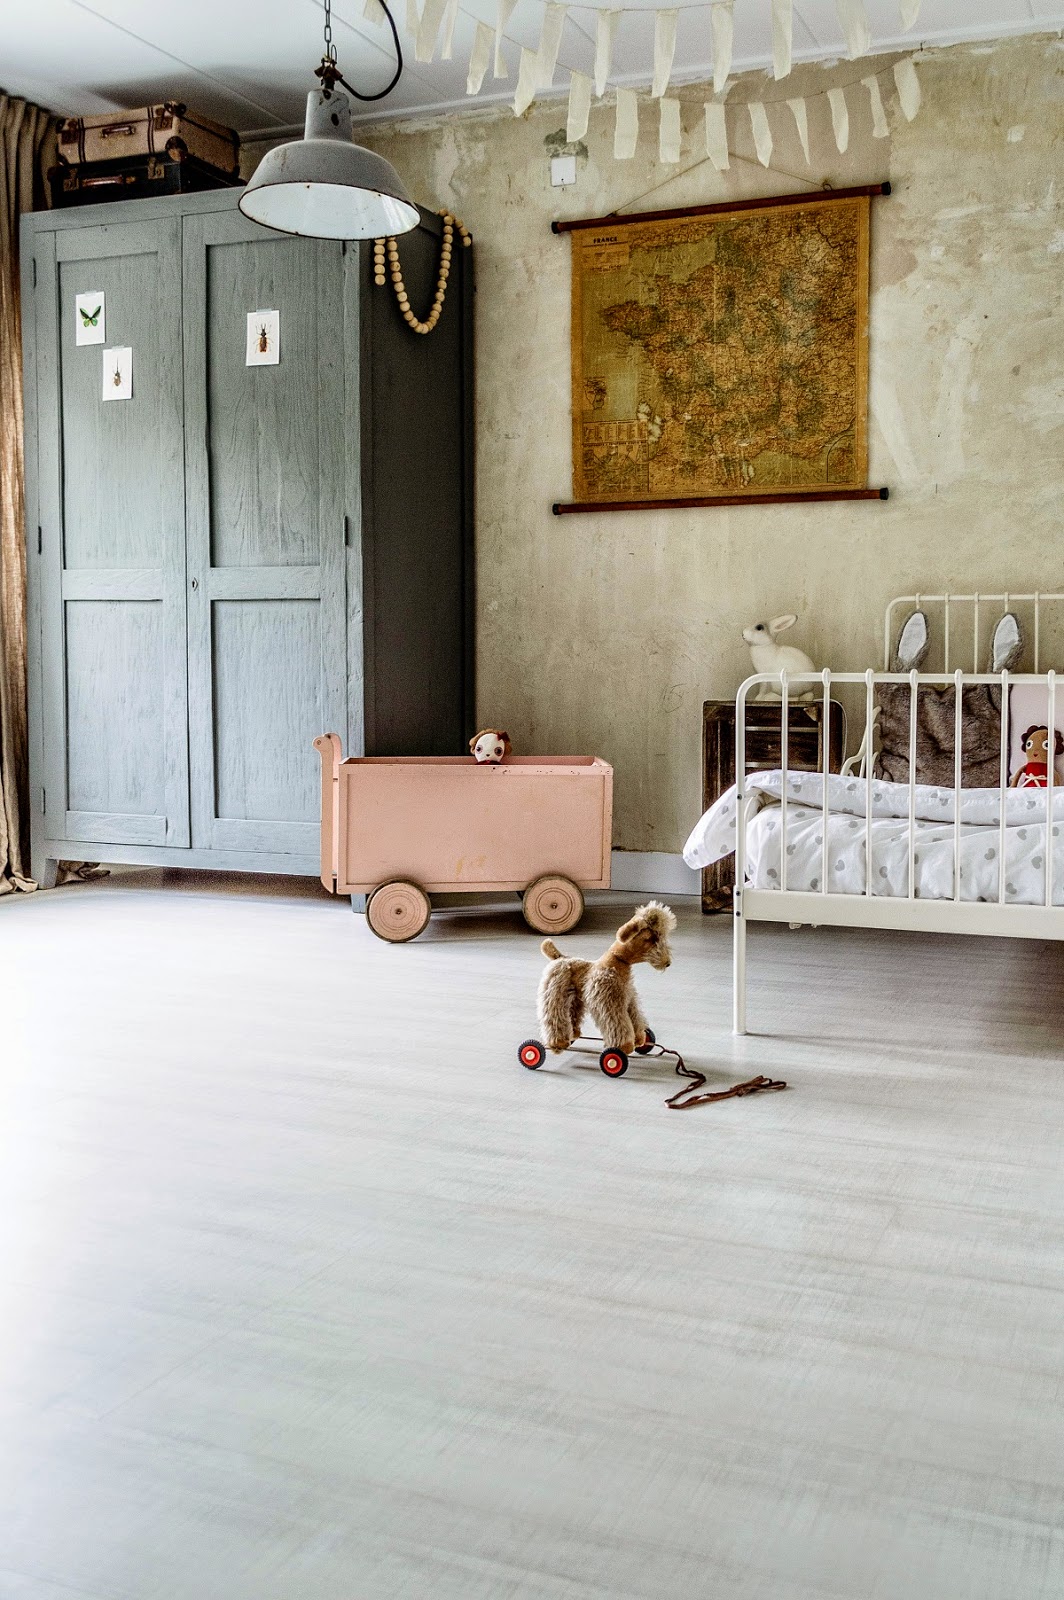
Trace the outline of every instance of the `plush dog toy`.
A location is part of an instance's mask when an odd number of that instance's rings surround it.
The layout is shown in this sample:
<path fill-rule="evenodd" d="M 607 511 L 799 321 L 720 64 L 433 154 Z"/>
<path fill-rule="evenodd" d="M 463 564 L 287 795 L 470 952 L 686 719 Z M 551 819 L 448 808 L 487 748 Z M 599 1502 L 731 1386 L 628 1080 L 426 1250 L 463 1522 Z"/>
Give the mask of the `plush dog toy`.
<path fill-rule="evenodd" d="M 1048 788 L 1049 731 L 1047 726 L 1031 725 L 1023 735 L 1022 749 L 1027 759 L 1026 764 L 1014 774 L 1010 786 L 1020 788 Z M 1055 757 L 1064 754 L 1064 738 L 1058 729 L 1055 734 Z"/>
<path fill-rule="evenodd" d="M 511 752 L 512 747 L 510 738 L 507 732 L 495 729 L 480 730 L 470 741 L 469 748 L 478 763 L 498 764 L 505 760 Z"/>
<path fill-rule="evenodd" d="M 615 1049 L 630 1054 L 647 1042 L 648 1024 L 642 1012 L 631 975 L 633 965 L 645 961 L 662 971 L 672 964 L 668 936 L 676 927 L 676 918 L 671 909 L 656 900 L 638 908 L 633 917 L 620 928 L 610 949 L 595 962 L 565 957 L 549 938 L 540 946 L 549 963 L 539 985 L 538 1008 L 542 1036 L 552 1054 L 566 1050 L 580 1034 L 585 1008 L 598 1026 L 606 1050 Z"/>

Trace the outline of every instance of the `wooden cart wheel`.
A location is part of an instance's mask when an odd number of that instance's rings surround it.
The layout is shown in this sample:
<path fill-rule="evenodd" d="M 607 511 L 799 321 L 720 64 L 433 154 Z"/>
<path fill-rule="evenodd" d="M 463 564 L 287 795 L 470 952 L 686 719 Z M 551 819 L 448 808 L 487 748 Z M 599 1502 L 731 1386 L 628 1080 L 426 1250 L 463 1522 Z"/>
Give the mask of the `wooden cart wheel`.
<path fill-rule="evenodd" d="M 536 880 L 525 890 L 523 898 L 523 915 L 532 928 L 546 935 L 564 934 L 577 925 L 583 915 L 584 903 L 582 892 L 576 884 L 566 877 L 558 874 L 546 874 Z"/>
<path fill-rule="evenodd" d="M 370 896 L 366 908 L 367 921 L 374 934 L 386 942 L 406 942 L 417 937 L 427 925 L 431 915 L 431 903 L 426 892 L 413 882 L 404 880 L 395 880 L 379 886 Z"/>

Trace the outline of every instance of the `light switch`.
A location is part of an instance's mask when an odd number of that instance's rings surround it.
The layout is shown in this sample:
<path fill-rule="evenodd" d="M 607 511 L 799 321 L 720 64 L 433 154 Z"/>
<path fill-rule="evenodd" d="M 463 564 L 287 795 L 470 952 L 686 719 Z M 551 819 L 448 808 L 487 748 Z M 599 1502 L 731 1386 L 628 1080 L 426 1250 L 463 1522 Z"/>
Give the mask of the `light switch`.
<path fill-rule="evenodd" d="M 555 187 L 568 186 L 576 183 L 576 159 L 575 155 L 554 156 L 551 160 L 551 184 Z"/>

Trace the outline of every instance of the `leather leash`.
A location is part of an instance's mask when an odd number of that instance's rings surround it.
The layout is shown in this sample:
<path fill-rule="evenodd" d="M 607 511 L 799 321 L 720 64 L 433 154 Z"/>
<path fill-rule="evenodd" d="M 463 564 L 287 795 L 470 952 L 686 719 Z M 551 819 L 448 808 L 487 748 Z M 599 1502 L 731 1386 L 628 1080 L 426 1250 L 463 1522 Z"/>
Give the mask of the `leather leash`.
<path fill-rule="evenodd" d="M 675 1073 L 688 1081 L 664 1102 L 669 1109 L 690 1109 L 700 1105 L 751 1095 L 759 1092 L 783 1090 L 788 1087 L 787 1082 L 761 1075 L 734 1085 L 724 1090 L 702 1094 L 697 1093 L 708 1081 L 707 1075 L 695 1069 L 688 1068 L 679 1052 L 660 1045 L 655 1041 L 649 1048 L 637 1052 L 643 1059 L 669 1057 L 675 1060 Z M 601 1044 L 601 1040 L 591 1039 L 587 1036 L 579 1036 L 583 1041 Z"/>

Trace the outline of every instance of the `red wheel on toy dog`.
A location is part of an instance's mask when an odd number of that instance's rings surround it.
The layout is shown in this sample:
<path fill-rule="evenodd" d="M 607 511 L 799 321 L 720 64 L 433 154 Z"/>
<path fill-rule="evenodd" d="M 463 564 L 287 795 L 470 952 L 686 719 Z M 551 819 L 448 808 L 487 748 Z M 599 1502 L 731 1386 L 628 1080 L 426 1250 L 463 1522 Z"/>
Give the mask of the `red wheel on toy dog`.
<path fill-rule="evenodd" d="M 645 1042 L 636 1048 L 636 1053 L 643 1055 L 650 1053 L 656 1042 L 656 1037 L 652 1029 L 648 1028 L 645 1030 L 646 1034 Z"/>
<path fill-rule="evenodd" d="M 622 1051 L 615 1049 L 607 1049 L 600 1054 L 600 1067 L 603 1073 L 612 1078 L 621 1077 L 628 1069 L 629 1062 L 627 1055 Z"/>
<path fill-rule="evenodd" d="M 527 1039 L 518 1048 L 518 1059 L 521 1065 L 531 1070 L 535 1070 L 544 1063 L 546 1052 L 544 1046 L 536 1039 Z"/>

